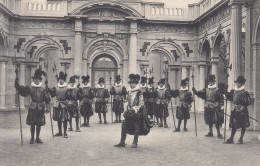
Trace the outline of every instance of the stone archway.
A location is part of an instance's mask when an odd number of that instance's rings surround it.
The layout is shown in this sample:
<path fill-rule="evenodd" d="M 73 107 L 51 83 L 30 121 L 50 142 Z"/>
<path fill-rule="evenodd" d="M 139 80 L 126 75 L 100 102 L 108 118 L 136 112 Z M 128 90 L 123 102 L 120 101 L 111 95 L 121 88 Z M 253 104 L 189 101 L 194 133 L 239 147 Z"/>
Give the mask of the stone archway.
<path fill-rule="evenodd" d="M 115 76 L 118 72 L 118 65 L 116 60 L 113 56 L 104 53 L 99 55 L 94 58 L 91 67 L 92 65 L 92 70 L 91 77 L 92 77 L 91 81 L 92 87 L 95 87 L 100 77 L 103 77 L 105 81 L 105 88 L 110 89 L 113 85 L 115 81 L 114 80 Z"/>
<path fill-rule="evenodd" d="M 212 69 L 212 73 L 216 75 L 217 82 L 220 83 L 227 83 L 228 79 L 228 75 L 227 70 L 229 69 L 225 68 L 229 65 L 226 66 L 227 61 L 226 57 L 227 53 L 227 47 L 225 41 L 224 35 L 219 33 L 215 40 L 215 42 L 213 48 L 213 54 L 211 58 Z"/>
<path fill-rule="evenodd" d="M 141 72 L 142 76 L 144 73 L 144 69 L 148 68 L 147 72 L 149 72 L 148 76 L 151 77 L 151 76 L 155 77 L 154 81 L 157 82 L 160 81 L 158 80 L 165 77 L 164 70 L 164 61 L 168 60 L 169 66 L 169 84 L 171 88 L 178 88 L 180 83 L 180 77 L 181 73 L 180 66 L 181 68 L 181 63 L 184 53 L 180 46 L 174 42 L 172 41 L 161 41 L 152 45 L 148 50 L 145 57 L 145 61 L 149 62 L 145 68 L 141 68 Z"/>
<path fill-rule="evenodd" d="M 211 52 L 211 48 L 210 43 L 208 40 L 205 40 L 201 48 L 200 59 L 200 81 L 205 80 L 204 84 L 201 84 L 202 82 L 200 84 L 200 89 L 204 88 L 205 86 L 205 84 L 206 86 L 208 82 L 208 78 L 207 76 L 212 73 L 212 67 L 210 63 Z"/>
<path fill-rule="evenodd" d="M 55 86 L 56 82 L 56 80 L 54 72 L 52 70 L 53 65 L 54 67 L 54 62 L 56 62 L 57 68 L 58 70 L 62 70 L 59 60 L 64 57 L 64 55 L 62 47 L 56 41 L 45 34 L 46 35 L 39 35 L 33 38 L 26 43 L 22 48 L 21 56 L 25 58 L 24 77 L 24 82 L 21 82 L 21 84 L 26 85 L 30 85 L 32 81 L 32 77 L 36 69 L 39 68 L 39 59 L 40 57 L 46 60 L 45 61 L 46 66 L 43 70 L 47 72 L 49 82 L 49 86 L 51 87 Z M 29 102 L 29 99 L 28 96 L 25 100 L 25 104 Z M 45 80 L 45 78 L 43 78 L 43 83 Z"/>

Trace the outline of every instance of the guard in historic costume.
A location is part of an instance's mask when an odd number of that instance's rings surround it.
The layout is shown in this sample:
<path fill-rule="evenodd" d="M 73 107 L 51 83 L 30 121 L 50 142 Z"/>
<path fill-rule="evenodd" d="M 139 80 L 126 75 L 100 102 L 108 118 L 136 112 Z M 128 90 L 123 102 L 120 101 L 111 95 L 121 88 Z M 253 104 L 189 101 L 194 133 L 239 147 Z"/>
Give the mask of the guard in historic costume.
<path fill-rule="evenodd" d="M 51 95 L 51 97 L 56 97 L 56 101 L 54 102 L 53 111 L 53 120 L 58 122 L 58 128 L 59 132 L 54 135 L 56 136 L 62 136 L 62 122 L 63 124 L 64 134 L 64 138 L 68 138 L 67 133 L 67 121 L 71 120 L 70 119 L 70 115 L 67 108 L 67 103 L 66 99 L 65 94 L 67 90 L 67 83 L 65 82 L 66 80 L 67 74 L 61 71 L 57 79 L 58 81 L 57 87 L 53 87 L 52 89 L 49 89 L 49 91 Z"/>
<path fill-rule="evenodd" d="M 89 123 L 90 119 L 90 118 L 93 114 L 92 102 L 94 97 L 94 92 L 92 88 L 91 89 L 90 80 L 90 76 L 88 75 L 86 76 L 82 76 L 82 83 L 83 83 L 79 91 L 78 95 L 80 99 L 80 112 L 81 114 L 84 118 L 84 124 L 83 122 L 82 126 L 90 127 Z"/>
<path fill-rule="evenodd" d="M 43 143 L 41 139 L 39 138 L 41 129 L 42 128 L 40 127 L 45 125 L 45 113 L 49 112 L 48 108 L 47 108 L 51 99 L 47 89 L 44 88 L 41 81 L 42 79 L 42 75 L 46 75 L 47 74 L 39 69 L 36 69 L 36 70 L 33 77 L 33 81 L 30 86 L 20 86 L 18 82 L 18 79 L 15 80 L 15 86 L 20 95 L 24 97 L 30 96 L 31 100 L 29 107 L 26 123 L 31 126 L 31 137 L 30 144 L 39 143 Z M 36 125 L 36 139 L 34 140 L 35 127 Z"/>
<path fill-rule="evenodd" d="M 121 113 L 125 112 L 124 111 L 124 100 L 126 100 L 126 96 L 127 92 L 126 87 L 121 84 L 121 80 L 120 75 L 116 75 L 115 80 L 116 80 L 115 85 L 111 88 L 110 95 L 113 95 L 113 105 L 112 103 L 113 108 L 112 109 L 116 116 L 115 124 L 116 123 L 121 123 Z"/>
<path fill-rule="evenodd" d="M 158 83 L 157 93 L 158 95 L 156 103 L 157 105 L 156 115 L 155 116 L 160 119 L 160 122 L 159 127 L 163 127 L 163 125 L 162 118 L 164 121 L 164 127 L 167 128 L 168 128 L 167 121 L 166 122 L 168 115 L 169 117 L 168 106 L 168 105 L 170 101 L 171 97 L 171 93 L 169 89 L 167 88 L 165 88 L 165 79 L 161 79 Z"/>
<path fill-rule="evenodd" d="M 108 91 L 109 90 L 105 89 L 104 81 L 105 83 L 104 78 L 101 77 L 99 80 L 99 81 L 94 91 L 95 93 L 96 100 L 95 105 L 95 112 L 98 113 L 99 119 L 99 124 L 102 124 L 101 116 L 101 112 L 103 114 L 104 122 L 104 124 L 107 124 L 106 118 L 107 108 L 107 104 L 109 100 L 110 96 Z"/>
<path fill-rule="evenodd" d="M 149 78 L 148 82 L 147 97 L 146 96 L 147 100 L 146 104 L 147 114 L 151 117 L 149 118 L 153 119 L 153 117 L 156 112 L 156 108 L 157 104 L 156 106 L 157 96 L 158 96 L 157 91 L 154 87 L 154 77 L 150 77 L 152 78 Z"/>
<path fill-rule="evenodd" d="M 130 84 L 130 88 L 128 91 L 127 99 L 128 103 L 127 109 L 124 113 L 124 115 L 123 115 L 125 119 L 122 124 L 121 137 L 120 143 L 116 145 L 113 146 L 118 147 L 125 147 L 125 142 L 126 136 L 127 134 L 132 135 L 134 135 L 134 139 L 133 141 L 132 148 L 136 148 L 137 147 L 138 139 L 139 135 L 147 135 L 150 131 L 151 126 L 152 128 L 152 123 L 149 121 L 146 113 L 143 108 L 144 106 L 143 97 L 142 93 L 140 89 L 137 85 L 141 77 L 137 74 L 130 74 L 129 77 L 130 81 L 128 83 Z"/>
<path fill-rule="evenodd" d="M 178 126 L 175 130 L 176 132 L 180 131 L 180 126 L 182 122 L 183 119 L 184 121 L 184 126 L 183 130 L 186 131 L 188 131 L 187 126 L 186 128 L 187 123 L 187 119 L 190 119 L 190 113 L 189 113 L 191 106 L 191 104 L 193 101 L 192 93 L 190 92 L 189 91 L 187 84 L 187 80 L 185 79 L 186 80 L 181 80 L 181 86 L 180 90 L 175 90 L 171 91 L 172 97 L 174 98 L 179 97 L 179 102 L 176 111 L 176 117 L 178 120 Z"/>
<path fill-rule="evenodd" d="M 222 110 L 221 112 L 221 107 L 220 103 L 221 103 L 223 99 L 223 95 L 216 85 L 215 75 L 211 75 L 213 74 L 209 75 L 209 83 L 208 87 L 200 91 L 198 91 L 194 88 L 192 88 L 193 92 L 199 97 L 205 100 L 204 115 L 204 120 L 207 125 L 209 125 L 209 133 L 206 135 L 204 136 L 209 137 L 213 137 L 213 133 L 212 129 L 214 123 L 215 124 L 217 131 L 218 135 L 217 137 L 221 139 L 223 139 L 223 137 L 221 133 L 220 132 L 220 127 L 224 122 L 224 118 Z"/>
<path fill-rule="evenodd" d="M 241 128 L 241 135 L 239 141 L 238 139 L 238 143 L 243 144 L 243 138 L 246 130 L 247 129 L 245 128 L 250 126 L 249 117 L 249 113 L 247 108 L 251 103 L 251 99 L 249 94 L 247 90 L 246 92 L 244 85 L 246 81 L 246 80 L 243 76 L 239 76 L 235 82 L 236 84 L 235 90 L 231 90 L 230 92 L 227 92 L 226 96 L 228 100 L 232 101 L 232 108 L 230 120 L 230 128 L 232 128 L 231 136 L 230 137 L 226 142 L 226 143 L 231 144 L 233 143 L 233 139 L 235 135 L 237 129 Z"/>
<path fill-rule="evenodd" d="M 148 88 L 147 90 L 147 77 L 141 77 L 140 85 L 140 89 L 142 93 L 147 92 Z"/>
<path fill-rule="evenodd" d="M 70 115 L 70 119 L 69 122 L 70 126 L 69 131 L 71 131 L 73 130 L 72 125 L 72 118 L 75 118 L 76 124 L 76 130 L 77 132 L 81 132 L 79 126 L 79 120 L 81 116 L 80 113 L 79 104 L 78 102 L 79 98 L 78 91 L 79 83 L 77 87 L 76 82 L 76 80 L 77 76 L 71 76 L 69 82 L 68 86 L 68 90 L 66 91 L 65 95 L 68 105 L 68 111 Z"/>

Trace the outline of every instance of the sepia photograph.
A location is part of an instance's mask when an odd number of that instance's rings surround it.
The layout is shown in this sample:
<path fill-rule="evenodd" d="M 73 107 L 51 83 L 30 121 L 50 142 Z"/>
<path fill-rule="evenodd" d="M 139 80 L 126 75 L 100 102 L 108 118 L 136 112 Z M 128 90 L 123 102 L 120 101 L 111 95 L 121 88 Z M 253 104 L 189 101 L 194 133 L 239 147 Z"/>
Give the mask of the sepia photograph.
<path fill-rule="evenodd" d="M 0 166 L 246 166 L 260 166 L 260 0 L 0 0 Z"/>

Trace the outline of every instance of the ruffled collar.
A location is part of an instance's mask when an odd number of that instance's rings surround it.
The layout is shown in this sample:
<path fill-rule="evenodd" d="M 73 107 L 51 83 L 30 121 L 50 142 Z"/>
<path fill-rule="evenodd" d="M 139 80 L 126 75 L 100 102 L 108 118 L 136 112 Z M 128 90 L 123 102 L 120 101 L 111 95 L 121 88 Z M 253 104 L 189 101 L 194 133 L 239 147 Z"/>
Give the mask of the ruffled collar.
<path fill-rule="evenodd" d="M 104 88 L 105 86 L 104 85 L 102 86 L 101 87 L 99 83 L 98 85 L 97 83 L 96 88 Z"/>
<path fill-rule="evenodd" d="M 187 85 L 185 88 L 181 87 L 180 89 L 181 91 L 185 91 L 189 89 L 188 88 Z"/>
<path fill-rule="evenodd" d="M 140 88 L 146 88 L 148 86 L 144 85 L 144 87 L 141 83 L 140 86 Z"/>
<path fill-rule="evenodd" d="M 68 89 L 76 89 L 77 87 L 77 85 L 75 83 L 73 87 L 69 84 L 68 85 Z"/>
<path fill-rule="evenodd" d="M 149 89 L 153 88 L 153 86 L 148 85 L 148 89 Z"/>
<path fill-rule="evenodd" d="M 128 90 L 130 92 L 134 92 L 140 89 L 139 85 L 138 87 L 137 85 L 136 87 L 132 89 L 130 86 Z"/>
<path fill-rule="evenodd" d="M 122 85 L 121 82 L 119 84 L 115 83 L 116 88 L 117 87 L 120 87 Z"/>
<path fill-rule="evenodd" d="M 208 85 L 209 90 L 210 89 L 212 89 L 216 88 L 216 84 L 212 85 L 213 86 Z"/>
<path fill-rule="evenodd" d="M 158 89 L 161 90 L 165 89 L 165 85 L 162 87 L 158 86 Z"/>
<path fill-rule="evenodd" d="M 42 87 L 42 82 L 39 83 L 39 85 L 36 85 L 35 82 L 32 82 L 31 85 L 33 87 Z"/>
<path fill-rule="evenodd" d="M 87 85 L 82 84 L 82 88 L 92 87 L 91 86 L 89 82 Z"/>
<path fill-rule="evenodd" d="M 240 91 L 246 89 L 244 88 L 246 87 L 242 86 L 239 88 L 238 89 L 236 85 L 235 87 L 235 91 Z"/>
<path fill-rule="evenodd" d="M 57 87 L 62 88 L 67 86 L 67 83 L 63 83 L 62 86 L 59 82 L 57 86 Z"/>

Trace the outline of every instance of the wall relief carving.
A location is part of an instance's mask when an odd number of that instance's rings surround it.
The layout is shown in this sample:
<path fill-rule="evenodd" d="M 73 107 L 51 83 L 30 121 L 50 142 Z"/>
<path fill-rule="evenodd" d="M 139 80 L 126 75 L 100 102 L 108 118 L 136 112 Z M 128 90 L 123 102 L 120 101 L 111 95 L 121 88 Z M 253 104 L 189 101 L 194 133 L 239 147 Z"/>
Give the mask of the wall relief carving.
<path fill-rule="evenodd" d="M 73 23 L 70 21 L 56 21 L 40 20 L 32 20 L 34 21 L 28 20 L 18 20 L 15 22 L 15 26 L 18 28 L 41 28 L 58 29 L 74 29 L 74 23 Z"/>
<path fill-rule="evenodd" d="M 199 31 L 201 32 L 209 29 L 216 26 L 217 25 L 219 25 L 222 21 L 224 19 L 231 15 L 231 10 L 229 6 L 225 6 L 227 7 L 223 7 L 223 8 L 216 11 L 210 15 L 206 18 L 200 21 L 199 27 Z"/>
<path fill-rule="evenodd" d="M 110 8 L 98 8 L 98 9 L 87 11 L 81 14 L 83 15 L 87 15 L 89 17 L 87 18 L 94 19 L 101 19 L 99 18 L 107 19 L 118 18 L 116 19 L 120 18 L 124 18 L 129 15 L 127 15 L 127 14 L 121 11 Z"/>
<path fill-rule="evenodd" d="M 2 12 L 0 14 L 0 22 L 2 22 L 4 24 L 9 25 L 9 19 L 7 15 Z"/>
<path fill-rule="evenodd" d="M 138 31 L 142 32 L 151 31 L 166 32 L 173 33 L 177 32 L 175 33 L 185 33 L 192 32 L 193 30 L 193 28 L 188 26 L 179 25 L 175 25 L 159 24 L 141 24 L 139 25 L 138 26 Z"/>

